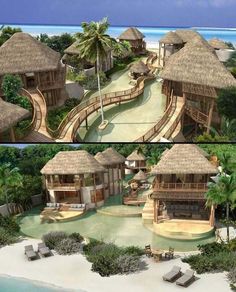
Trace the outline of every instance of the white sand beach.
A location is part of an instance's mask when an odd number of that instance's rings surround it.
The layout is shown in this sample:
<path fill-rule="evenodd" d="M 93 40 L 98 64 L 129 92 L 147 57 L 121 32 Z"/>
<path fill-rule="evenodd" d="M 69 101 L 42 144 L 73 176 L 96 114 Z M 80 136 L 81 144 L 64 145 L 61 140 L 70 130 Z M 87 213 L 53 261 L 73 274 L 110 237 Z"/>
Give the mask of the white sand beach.
<path fill-rule="evenodd" d="M 31 244 L 36 248 L 39 240 L 33 239 L 27 239 L 19 243 L 9 246 L 0 249 L 0 275 L 5 275 L 43 282 L 46 284 L 54 285 L 70 290 L 78 289 L 89 292 L 119 292 L 123 289 L 129 292 L 157 292 L 177 292 L 185 289 L 178 286 L 174 283 L 167 283 L 162 280 L 162 275 L 169 271 L 173 265 L 179 265 L 184 272 L 190 265 L 182 263 L 180 258 L 160 263 L 155 263 L 152 259 L 144 258 L 148 264 L 148 269 L 139 273 L 128 275 L 119 275 L 108 277 L 102 277 L 98 274 L 91 271 L 91 265 L 83 255 L 61 256 L 58 255 L 33 261 L 28 261 L 24 254 L 24 246 Z M 197 275 L 198 280 L 193 283 L 186 291 L 197 292 L 207 291 L 222 292 L 230 292 L 231 290 L 227 281 L 225 273 L 218 273 L 216 274 L 209 274 Z"/>

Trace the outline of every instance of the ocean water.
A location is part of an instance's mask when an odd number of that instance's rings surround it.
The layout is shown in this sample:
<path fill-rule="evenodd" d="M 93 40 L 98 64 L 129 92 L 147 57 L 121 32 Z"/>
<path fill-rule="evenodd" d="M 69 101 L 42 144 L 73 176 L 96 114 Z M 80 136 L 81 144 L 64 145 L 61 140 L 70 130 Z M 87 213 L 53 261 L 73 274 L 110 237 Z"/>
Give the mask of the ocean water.
<path fill-rule="evenodd" d="M 29 281 L 20 278 L 16 278 L 4 276 L 0 276 L 0 292 L 72 292 L 72 290 L 61 289 L 56 287 L 53 287 L 41 284 L 37 282 Z M 76 292 L 85 292 L 81 290 L 80 290 L 76 290 Z"/>
<path fill-rule="evenodd" d="M 66 32 L 73 34 L 82 30 L 80 26 L 69 26 L 63 25 L 65 26 L 57 25 L 10 25 L 13 27 L 21 27 L 23 31 L 31 34 L 35 36 L 45 32 L 49 35 L 59 35 Z M 224 28 L 187 28 L 190 29 L 194 29 L 198 31 L 204 38 L 208 40 L 212 38 L 219 38 L 225 41 L 231 42 L 236 45 L 236 28 L 232 28 L 228 29 Z M 146 42 L 150 44 L 154 44 L 158 43 L 158 40 L 169 31 L 179 29 L 176 27 L 137 27 L 145 36 Z M 113 37 L 117 37 L 128 27 L 114 26 L 109 27 L 109 34 Z"/>

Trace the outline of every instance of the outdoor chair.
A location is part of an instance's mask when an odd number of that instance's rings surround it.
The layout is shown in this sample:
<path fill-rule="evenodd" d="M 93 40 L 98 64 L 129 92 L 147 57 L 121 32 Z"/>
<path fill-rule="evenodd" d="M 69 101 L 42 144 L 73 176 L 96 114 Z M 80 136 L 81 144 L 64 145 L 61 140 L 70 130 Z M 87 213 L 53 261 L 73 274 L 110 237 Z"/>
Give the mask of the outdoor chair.
<path fill-rule="evenodd" d="M 195 279 L 194 271 L 190 270 L 186 270 L 186 271 L 176 282 L 177 285 L 185 287 L 189 286 Z"/>
<path fill-rule="evenodd" d="M 52 255 L 52 253 L 50 249 L 44 244 L 46 243 L 41 242 L 43 243 L 39 243 L 38 246 L 38 251 L 40 254 L 40 255 L 44 257 Z"/>
<path fill-rule="evenodd" d="M 37 254 L 34 250 L 32 245 L 29 245 L 24 247 L 25 251 L 25 255 L 26 255 L 28 260 L 30 261 L 34 259 L 37 259 Z"/>
<path fill-rule="evenodd" d="M 167 252 L 165 252 L 165 259 L 168 259 L 169 260 L 174 258 L 174 248 L 170 247 L 169 246 L 169 251 Z"/>
<path fill-rule="evenodd" d="M 152 257 L 152 254 L 151 245 L 146 245 L 145 248 L 145 255 L 148 257 Z"/>
<path fill-rule="evenodd" d="M 163 276 L 163 279 L 164 281 L 173 282 L 177 279 L 181 277 L 182 273 L 181 272 L 181 268 L 178 266 L 173 266 L 172 270 Z"/>

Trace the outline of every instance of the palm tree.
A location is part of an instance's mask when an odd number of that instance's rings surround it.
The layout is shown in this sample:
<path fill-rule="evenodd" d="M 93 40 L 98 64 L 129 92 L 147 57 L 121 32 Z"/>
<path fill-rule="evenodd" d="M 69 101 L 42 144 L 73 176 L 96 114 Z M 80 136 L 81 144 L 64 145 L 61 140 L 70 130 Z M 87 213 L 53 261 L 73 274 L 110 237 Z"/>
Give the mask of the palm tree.
<path fill-rule="evenodd" d="M 236 140 L 236 119 L 232 119 L 230 120 L 224 117 L 222 119 L 221 129 L 219 130 L 218 130 L 213 127 L 211 127 L 211 131 L 214 136 L 225 137 L 227 137 L 229 140 L 234 141 Z"/>
<path fill-rule="evenodd" d="M 229 243 L 229 212 L 231 207 L 231 209 L 235 208 L 236 198 L 236 179 L 234 175 L 222 175 L 217 182 L 218 183 L 209 183 L 209 189 L 206 195 L 207 202 L 207 206 L 214 206 L 215 209 L 218 205 L 222 204 L 226 206 L 226 214 L 227 236 L 227 240 Z"/>
<path fill-rule="evenodd" d="M 105 18 L 98 22 L 91 21 L 90 23 L 84 22 L 81 25 L 83 29 L 83 33 L 76 33 L 79 41 L 78 49 L 80 50 L 81 58 L 85 58 L 85 59 L 94 63 L 96 62 L 97 79 L 98 83 L 98 88 L 100 99 L 101 113 L 102 119 L 102 123 L 104 123 L 104 119 L 103 104 L 101 91 L 100 80 L 100 67 L 101 61 L 105 59 L 107 54 L 107 50 L 112 49 L 116 43 L 117 43 L 115 39 L 110 37 L 107 32 L 109 25 L 107 18 Z"/>
<path fill-rule="evenodd" d="M 9 189 L 13 188 L 14 187 L 20 187 L 22 184 L 22 177 L 19 172 L 19 169 L 17 168 L 12 168 L 11 170 L 11 166 L 10 163 L 7 163 L 0 166 L 0 186 L 1 192 L 3 196 L 6 203 L 7 209 L 10 215 L 9 199 L 8 194 Z"/>

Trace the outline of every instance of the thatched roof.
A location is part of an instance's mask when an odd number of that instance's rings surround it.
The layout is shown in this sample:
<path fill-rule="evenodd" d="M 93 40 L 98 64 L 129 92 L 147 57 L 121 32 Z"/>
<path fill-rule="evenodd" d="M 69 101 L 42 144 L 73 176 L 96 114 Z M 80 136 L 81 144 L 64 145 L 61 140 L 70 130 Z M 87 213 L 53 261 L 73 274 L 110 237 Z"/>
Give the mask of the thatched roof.
<path fill-rule="evenodd" d="M 161 159 L 157 165 L 153 167 L 152 172 L 154 174 L 213 174 L 218 172 L 217 168 L 210 163 L 199 148 L 193 144 L 175 144 L 172 148 L 161 157 Z"/>
<path fill-rule="evenodd" d="M 146 158 L 143 153 L 139 152 L 137 151 L 139 150 L 135 150 L 125 159 L 128 161 L 145 161 L 146 159 Z"/>
<path fill-rule="evenodd" d="M 169 44 L 183 44 L 183 42 L 182 38 L 178 36 L 179 35 L 172 31 L 169 32 L 163 37 L 159 40 L 160 43 Z"/>
<path fill-rule="evenodd" d="M 219 39 L 215 38 L 214 38 L 210 40 L 209 43 L 214 49 L 229 49 L 228 45 L 223 41 Z"/>
<path fill-rule="evenodd" d="M 56 154 L 54 158 L 49 161 L 48 162 L 43 168 L 41 171 L 42 174 L 53 175 L 74 174 L 72 175 L 79 174 L 89 174 L 102 172 L 106 172 L 106 169 L 90 154 L 87 151 L 81 150 L 77 151 L 63 151 Z"/>
<path fill-rule="evenodd" d="M 141 169 L 133 178 L 133 180 L 140 181 L 146 181 L 147 180 L 147 176 Z"/>
<path fill-rule="evenodd" d="M 94 157 L 101 165 L 106 166 L 113 164 L 111 162 L 106 155 L 100 152 L 98 152 Z"/>
<path fill-rule="evenodd" d="M 13 36 L 0 47 L 0 75 L 7 74 L 17 74 L 24 73 L 45 71 L 56 70 L 60 63 L 60 53 L 56 52 L 30 35 L 28 34 L 19 32 L 14 34 Z"/>
<path fill-rule="evenodd" d="M 197 38 L 187 44 L 181 50 L 169 57 L 163 70 L 161 76 L 163 79 L 194 84 L 217 88 L 223 88 L 231 86 L 236 86 L 236 81 L 230 72 L 226 68 L 218 59 L 216 55 L 211 52 L 201 39 Z"/>
<path fill-rule="evenodd" d="M 176 30 L 175 33 L 182 39 L 184 43 L 186 43 L 192 40 L 194 37 L 199 36 L 201 35 L 196 31 L 192 30 L 186 30 L 182 29 L 184 30 Z"/>
<path fill-rule="evenodd" d="M 130 70 L 132 73 L 145 74 L 149 72 L 150 70 L 146 64 L 143 63 L 145 62 L 140 61 L 135 63 L 130 67 Z"/>
<path fill-rule="evenodd" d="M 78 56 L 80 55 L 80 51 L 78 47 L 79 43 L 78 39 L 77 41 L 76 41 L 70 46 L 64 50 L 65 55 L 66 54 L 73 55 L 78 55 Z M 108 52 L 110 52 L 112 49 L 108 47 L 105 50 Z M 64 54 L 63 59 L 66 59 L 66 55 L 65 56 Z"/>
<path fill-rule="evenodd" d="M 111 148 L 108 148 L 102 152 L 105 156 L 110 162 L 110 164 L 119 164 L 124 163 L 126 159 L 125 158 L 125 157 L 120 154 L 114 149 L 110 147 Z"/>
<path fill-rule="evenodd" d="M 17 105 L 3 101 L 0 97 L 0 132 L 2 132 L 12 127 L 18 123 L 20 121 L 30 116 L 30 112 L 27 110 Z"/>
<path fill-rule="evenodd" d="M 141 40 L 145 37 L 138 29 L 134 27 L 131 27 L 129 28 L 122 33 L 118 38 L 120 40 Z"/>

